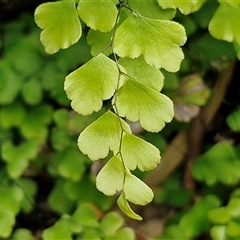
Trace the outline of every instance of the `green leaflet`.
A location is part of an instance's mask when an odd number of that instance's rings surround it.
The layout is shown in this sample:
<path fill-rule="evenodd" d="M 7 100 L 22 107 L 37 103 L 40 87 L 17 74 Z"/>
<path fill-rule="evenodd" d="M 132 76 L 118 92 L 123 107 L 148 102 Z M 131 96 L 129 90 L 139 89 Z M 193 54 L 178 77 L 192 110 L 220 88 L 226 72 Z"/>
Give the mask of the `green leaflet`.
<path fill-rule="evenodd" d="M 154 19 L 168 20 L 173 18 L 175 14 L 175 10 L 173 9 L 165 9 L 163 10 L 158 4 L 156 0 L 140 0 L 142 1 L 136 0 L 128 0 L 128 4 L 132 10 L 136 12 L 145 17 L 146 17 Z"/>
<path fill-rule="evenodd" d="M 168 1 L 164 0 L 156 0 L 163 9 L 170 8 L 176 9 L 177 8 L 184 14 L 188 14 L 195 11 L 199 10 L 202 5 L 206 0 L 186 0 L 182 1 L 172 0 Z"/>
<path fill-rule="evenodd" d="M 121 58 L 120 57 L 119 62 L 124 69 L 125 69 L 127 74 L 132 78 L 140 83 L 153 89 L 160 92 L 163 86 L 163 81 L 164 77 L 160 70 L 154 67 L 149 65 L 145 62 L 143 57 L 141 55 L 141 57 L 133 59 L 129 58 Z"/>
<path fill-rule="evenodd" d="M 78 41 L 82 34 L 82 31 L 80 22 L 75 5 L 75 1 L 74 0 L 70 1 L 51 2 L 42 4 L 36 9 L 35 14 L 35 21 L 39 27 L 44 30 L 41 33 L 40 39 L 45 48 L 45 51 L 50 54 L 56 53 L 60 48 L 65 49 Z"/>
<path fill-rule="evenodd" d="M 123 191 L 117 201 L 117 203 L 120 209 L 129 217 L 133 219 L 140 220 L 142 220 L 142 217 L 135 213 L 133 211 L 130 207 L 126 199 L 124 192 Z"/>
<path fill-rule="evenodd" d="M 121 191 L 123 187 L 125 171 L 122 161 L 117 157 L 119 156 L 113 156 L 101 170 L 97 176 L 96 181 L 96 185 L 99 191 L 103 192 L 106 195 L 111 196 L 109 195 L 114 195 L 117 191 Z"/>
<path fill-rule="evenodd" d="M 147 171 L 153 169 L 160 163 L 160 159 L 161 159 L 159 150 L 156 147 L 149 143 L 131 134 L 127 133 L 124 136 L 122 141 L 121 152 L 123 159 L 124 163 L 128 169 L 133 170 L 135 170 L 137 166 L 141 171 Z"/>
<path fill-rule="evenodd" d="M 151 65 L 155 66 L 157 68 L 164 68 L 168 71 L 173 72 L 178 71 L 181 62 L 184 57 L 180 46 L 184 44 L 186 40 L 186 36 L 184 28 L 179 24 L 175 22 L 166 20 L 157 20 L 151 19 L 134 14 L 131 14 L 117 29 L 114 41 L 114 51 L 121 57 L 125 57 L 136 58 L 143 55 L 146 62 Z"/>
<path fill-rule="evenodd" d="M 170 122 L 172 119 L 174 114 L 172 101 L 166 96 L 133 80 L 129 79 L 119 90 L 113 100 L 116 104 L 117 111 L 121 117 L 125 117 L 131 121 L 135 122 L 139 120 L 142 127 L 146 130 L 152 132 L 157 132 L 161 130 L 165 126 L 165 122 Z"/>
<path fill-rule="evenodd" d="M 209 31 L 213 37 L 214 37 L 218 39 L 225 40 L 231 42 L 236 41 L 237 44 L 240 44 L 240 8 L 236 7 L 231 4 L 229 4 L 226 2 L 221 2 L 217 10 L 214 15 L 209 24 Z"/>
<path fill-rule="evenodd" d="M 110 43 L 111 41 L 112 31 L 108 32 L 104 32 L 104 33 L 99 31 L 95 31 L 91 29 L 90 29 L 87 36 L 87 41 L 88 43 L 91 47 L 91 53 L 94 57 L 95 56 L 101 52 L 103 52 L 107 56 L 111 54 Z M 106 50 L 104 51 L 102 50 Z"/>
<path fill-rule="evenodd" d="M 96 160 L 107 157 L 109 150 L 114 151 L 119 149 L 120 140 L 122 131 L 121 124 L 125 131 L 131 132 L 130 128 L 122 119 L 120 124 L 119 118 L 115 114 L 110 111 L 108 111 L 104 114 L 85 129 L 80 135 L 78 139 L 78 145 L 81 151 L 85 154 L 92 160 Z"/>
<path fill-rule="evenodd" d="M 153 194 L 152 190 L 143 182 L 135 176 L 130 173 L 131 172 L 126 172 L 124 185 L 123 190 L 126 199 L 131 202 L 138 205 L 145 205 L 152 201 L 154 195 Z"/>
<path fill-rule="evenodd" d="M 85 115 L 90 115 L 94 111 L 99 111 L 102 106 L 102 101 L 111 98 L 117 86 L 118 77 L 119 75 L 117 67 L 114 61 L 105 56 L 105 55 L 101 53 L 93 58 L 85 64 L 76 70 L 71 73 L 67 76 L 65 81 L 64 88 L 67 94 L 68 98 L 72 100 L 71 105 L 74 110 L 80 114 Z"/>
<path fill-rule="evenodd" d="M 118 11 L 115 5 L 112 0 L 100 0 L 96 1 L 88 0 L 81 0 L 78 5 L 78 11 L 79 15 L 81 18 L 91 29 L 106 32 L 110 31 L 113 27 L 115 23 L 117 16 Z"/>

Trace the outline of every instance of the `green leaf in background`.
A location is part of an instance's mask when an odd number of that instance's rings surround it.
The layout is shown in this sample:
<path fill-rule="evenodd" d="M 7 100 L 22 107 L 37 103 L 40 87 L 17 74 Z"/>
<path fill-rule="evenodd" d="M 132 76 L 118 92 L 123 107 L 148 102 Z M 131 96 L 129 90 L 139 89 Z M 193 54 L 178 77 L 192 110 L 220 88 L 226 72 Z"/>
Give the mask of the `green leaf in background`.
<path fill-rule="evenodd" d="M 25 109 L 24 109 L 23 105 L 17 102 L 12 103 L 14 104 L 5 105 L 7 106 L 2 106 L 0 112 L 0 125 L 3 127 L 8 129 L 13 127 L 17 127 L 21 125 L 25 117 L 26 113 Z"/>
<path fill-rule="evenodd" d="M 20 205 L 22 200 L 24 197 L 24 195 L 22 191 L 19 187 L 15 186 L 6 188 L 0 187 L 0 237 L 6 238 L 10 236 L 13 227 L 15 223 L 15 218 L 20 209 Z"/>
<path fill-rule="evenodd" d="M 45 51 L 50 54 L 56 53 L 60 48 L 64 49 L 67 48 L 78 41 L 82 34 L 81 26 L 74 0 L 70 1 L 51 2 L 42 4 L 36 9 L 35 14 L 35 20 L 38 26 L 43 30 L 41 33 L 40 39 L 45 48 Z"/>
<path fill-rule="evenodd" d="M 188 239 L 192 239 L 192 238 L 197 236 L 202 233 L 208 231 L 210 228 L 210 223 L 208 220 L 207 216 L 208 212 L 210 209 L 218 207 L 220 205 L 220 201 L 219 200 L 216 196 L 212 195 L 208 195 L 203 198 L 194 204 L 191 208 L 181 219 L 179 225 L 181 229 L 183 229 Z"/>
<path fill-rule="evenodd" d="M 226 235 L 227 233 L 228 238 L 233 238 L 238 239 L 240 236 L 240 223 L 235 221 L 230 221 L 227 226 L 226 231 Z"/>
<path fill-rule="evenodd" d="M 3 60 L 1 61 L 0 62 L 0 80 L 1 78 L 0 85 L 0 103 L 3 104 L 9 104 L 13 102 L 21 89 L 22 88 L 23 80 L 14 70 L 9 61 Z"/>
<path fill-rule="evenodd" d="M 22 211 L 25 213 L 29 213 L 33 210 L 34 206 L 34 198 L 37 192 L 37 186 L 36 182 L 31 179 L 27 178 L 19 178 L 21 179 L 17 179 L 16 182 L 17 186 L 23 191 L 23 193 L 25 196 L 22 201 L 21 206 Z"/>
<path fill-rule="evenodd" d="M 125 57 L 136 58 L 143 54 L 145 60 L 148 64 L 156 67 L 157 68 L 164 68 L 168 71 L 173 72 L 178 71 L 181 62 L 184 57 L 180 46 L 184 44 L 186 40 L 185 30 L 181 25 L 175 22 L 163 20 L 156 20 L 143 17 L 135 14 L 131 14 L 118 28 L 114 40 L 114 51 L 121 57 Z"/>
<path fill-rule="evenodd" d="M 34 236 L 32 234 L 30 230 L 22 228 L 19 228 L 15 231 L 14 232 L 12 238 L 12 240 L 18 240 L 22 239 L 27 240 L 36 240 Z"/>
<path fill-rule="evenodd" d="M 0 237 L 6 238 L 9 237 L 12 231 L 12 229 L 15 223 L 15 214 L 11 211 L 7 209 L 5 209 L 1 207 L 0 210 Z"/>
<path fill-rule="evenodd" d="M 6 51 L 7 55 L 6 57 L 11 63 L 14 68 L 14 70 L 22 76 L 27 77 L 32 76 L 32 75 L 37 73 L 39 70 L 42 64 L 42 60 L 37 48 L 34 44 L 32 44 L 29 37 L 25 39 L 26 38 L 20 37 L 20 39 L 10 46 L 7 52 Z M 36 38 L 38 37 L 37 35 Z"/>
<path fill-rule="evenodd" d="M 210 234 L 213 240 L 225 240 L 226 238 L 226 226 L 218 225 L 217 226 L 213 226 L 210 231 Z"/>
<path fill-rule="evenodd" d="M 221 239 L 239 239 L 240 235 L 240 199 L 238 198 L 234 197 L 229 200 L 227 206 L 215 208 L 209 210 L 208 215 L 209 220 L 215 225 L 211 228 L 210 234 L 211 232 L 211 236 L 214 240 Z"/>
<path fill-rule="evenodd" d="M 43 96 L 41 84 L 40 80 L 34 77 L 32 77 L 29 81 L 24 84 L 22 90 L 22 95 L 25 102 L 30 105 L 36 105 L 40 103 L 42 99 Z"/>
<path fill-rule="evenodd" d="M 22 145 L 16 146 L 9 142 L 5 142 L 2 146 L 1 151 L 2 149 L 2 156 L 3 160 L 7 163 L 7 170 L 10 176 L 15 179 L 20 177 L 23 173 L 26 168 L 27 168 L 29 161 L 35 158 L 38 152 L 38 144 L 34 141 L 27 141 L 20 144 Z"/>
<path fill-rule="evenodd" d="M 114 212 L 110 212 L 105 215 L 100 224 L 100 229 L 104 236 L 110 236 L 114 234 L 124 223 L 124 221 L 123 219 L 118 213 Z"/>
<path fill-rule="evenodd" d="M 60 175 L 63 177 L 70 179 L 74 181 L 79 181 L 82 177 L 84 173 L 85 169 L 85 162 L 87 159 L 87 157 L 80 152 L 77 148 L 68 148 L 63 152 L 59 152 L 59 158 L 60 162 L 58 166 L 58 170 Z"/>
<path fill-rule="evenodd" d="M 69 99 L 72 100 L 71 105 L 74 110 L 80 114 L 85 115 L 90 115 L 94 111 L 99 111 L 102 107 L 102 101 L 111 98 L 116 88 L 119 74 L 118 69 L 114 61 L 104 55 L 101 53 L 93 58 L 82 66 L 68 75 L 66 78 L 64 88 L 66 92 Z"/>
<path fill-rule="evenodd" d="M 181 240 L 179 239 L 183 240 L 187 240 L 189 239 L 186 235 L 184 231 L 185 230 L 183 230 L 177 225 L 171 225 L 165 229 L 163 234 L 158 238 L 156 239 L 159 240 Z"/>
<path fill-rule="evenodd" d="M 70 222 L 71 220 L 69 216 L 67 215 L 63 215 L 60 220 L 59 220 L 51 227 L 43 231 L 43 240 L 55 240 L 57 239 L 72 240 L 72 233 L 70 227 Z"/>
<path fill-rule="evenodd" d="M 223 68 L 228 66 L 229 62 L 234 60 L 236 56 L 236 53 L 232 43 L 227 42 L 222 40 L 218 40 L 210 35 L 209 33 L 206 33 L 190 44 L 190 54 L 192 58 L 197 60 L 198 62 L 200 59 L 201 63 L 202 63 L 208 67 L 210 63 L 210 65 L 219 70 L 222 70 Z"/>
<path fill-rule="evenodd" d="M 228 3 L 227 1 L 223 1 L 225 2 L 221 2 L 219 6 L 211 20 L 209 24 L 209 31 L 213 37 L 214 37 L 221 40 L 225 40 L 231 42 L 236 41 L 239 45 L 240 43 L 240 8 Z"/>
<path fill-rule="evenodd" d="M 96 188 L 96 183 L 94 179 L 93 179 L 91 175 L 90 176 L 85 175 L 79 182 L 75 182 L 68 180 L 63 183 L 63 187 L 64 191 L 70 200 L 74 201 L 78 201 L 78 203 L 82 203 L 91 202 L 98 207 L 103 210 L 106 211 L 112 206 L 113 202 L 113 198 L 105 195 Z M 83 194 L 83 193 L 87 193 L 88 194 Z"/>
<path fill-rule="evenodd" d="M 179 174 L 172 174 L 163 184 L 163 186 L 155 192 L 155 194 L 154 201 L 158 203 L 159 204 L 166 204 L 175 207 L 182 207 L 187 205 L 191 200 L 193 196 L 193 191 L 185 188 L 182 184 L 181 179 L 182 181 L 182 176 Z"/>
<path fill-rule="evenodd" d="M 109 154 L 109 150 L 114 151 L 119 149 L 120 140 L 122 131 L 121 127 L 123 127 L 126 132 L 131 132 L 130 128 L 127 123 L 120 119 L 115 114 L 110 111 L 108 111 L 104 114 L 85 129 L 80 135 L 78 139 L 78 145 L 81 151 L 88 156 L 92 160 L 96 160 L 104 158 Z M 122 122 L 120 126 L 120 121 Z"/>
<path fill-rule="evenodd" d="M 236 184 L 240 179 L 240 161 L 237 156 L 233 147 L 229 144 L 225 142 L 219 142 L 211 147 L 208 151 L 200 156 L 194 161 L 193 170 L 193 174 L 196 179 L 204 182 L 208 185 L 213 185 L 219 182 L 229 185 Z"/>
<path fill-rule="evenodd" d="M 184 14 L 188 14 L 195 11 L 199 10 L 202 5 L 206 0 L 188 0 L 182 1 L 170 0 L 166 1 L 162 0 L 156 0 L 163 9 L 170 8 L 176 9 L 177 8 Z"/>
<path fill-rule="evenodd" d="M 123 240 L 129 239 L 127 240 L 132 240 L 136 239 L 135 233 L 133 229 L 127 227 L 123 227 L 125 228 L 122 228 L 113 234 L 113 235 L 105 237 L 104 240 L 110 240 L 114 239 Z"/>
<path fill-rule="evenodd" d="M 118 156 L 115 156 L 110 159 L 100 171 L 97 176 L 96 179 L 96 185 L 99 191 L 103 192 L 105 195 L 109 196 L 114 195 L 117 191 L 121 191 L 123 189 L 125 170 L 122 161 L 120 160 Z"/>
<path fill-rule="evenodd" d="M 173 9 L 162 9 L 155 0 L 141 0 L 143 1 L 135 0 L 128 0 L 128 4 L 132 10 L 136 12 L 145 17 L 152 18 L 152 19 L 169 20 L 173 18 L 175 14 L 175 10 Z"/>
<path fill-rule="evenodd" d="M 240 59 L 240 44 L 239 44 L 235 42 L 234 41 L 234 46 L 238 59 Z"/>
<path fill-rule="evenodd" d="M 129 205 L 129 204 L 126 199 L 124 192 L 122 192 L 117 201 L 117 203 L 120 209 L 129 217 L 136 220 L 142 220 L 142 217 L 139 215 L 133 212 L 133 211 Z"/>
<path fill-rule="evenodd" d="M 151 189 L 142 181 L 140 179 L 133 175 L 129 172 L 127 172 L 125 176 L 124 186 L 123 191 L 127 200 L 135 204 L 140 205 L 145 205 L 152 201 L 153 197 L 153 193 Z"/>
<path fill-rule="evenodd" d="M 49 105 L 42 105 L 33 108 L 27 112 L 26 116 L 22 124 L 20 129 L 22 134 L 28 139 L 31 139 L 35 141 L 35 140 L 41 142 L 45 140 L 43 139 L 46 139 L 48 132 L 47 125 L 51 122 L 52 116 L 52 107 Z"/>
<path fill-rule="evenodd" d="M 82 225 L 82 226 L 86 226 L 97 227 L 99 226 L 98 217 L 94 209 L 93 205 L 92 205 L 88 203 L 84 203 L 80 204 L 73 214 L 71 218 L 71 220 L 72 220 Z"/>
<path fill-rule="evenodd" d="M 238 109 L 236 110 L 229 115 L 226 120 L 226 121 L 228 125 L 233 131 L 238 132 L 240 131 L 240 109 Z"/>
<path fill-rule="evenodd" d="M 100 0 L 96 1 L 86 0 L 81 0 L 78 5 L 78 11 L 79 15 L 84 22 L 92 29 L 94 30 L 98 30 L 102 32 L 106 32 L 110 31 L 113 27 L 115 23 L 117 16 L 118 11 L 114 3 L 118 1 L 106 0 Z"/>
<path fill-rule="evenodd" d="M 236 198 L 235 197 L 231 198 L 227 206 L 226 207 L 232 219 L 240 219 L 240 198 Z"/>
<path fill-rule="evenodd" d="M 146 130 L 152 132 L 157 132 L 161 130 L 165 126 L 165 122 L 170 122 L 172 119 L 174 114 L 172 101 L 166 96 L 129 78 L 119 90 L 116 95 L 113 101 L 116 101 L 116 107 L 118 112 L 121 117 L 125 117 L 130 121 L 134 122 L 139 120 L 142 127 Z"/>
<path fill-rule="evenodd" d="M 220 208 L 215 208 L 208 211 L 208 218 L 212 223 L 222 225 L 226 224 L 230 221 L 231 217 L 230 216 L 227 208 L 225 207 L 218 207 Z"/>
<path fill-rule="evenodd" d="M 161 159 L 159 150 L 153 145 L 145 141 L 144 140 L 133 135 L 128 133 L 126 133 L 123 138 L 121 146 L 121 154 L 123 158 L 124 163 L 129 170 L 135 170 L 137 166 L 141 171 L 147 171 L 156 168 L 156 166 L 160 163 L 160 159 Z"/>
<path fill-rule="evenodd" d="M 163 81 L 164 77 L 162 73 L 157 69 L 154 67 L 149 65 L 145 62 L 143 57 L 142 56 L 134 59 L 128 58 L 121 58 L 119 59 L 119 63 L 123 66 L 129 76 L 140 83 L 153 89 L 160 92 L 163 86 Z"/>
<path fill-rule="evenodd" d="M 48 203 L 51 208 L 55 211 L 61 214 L 67 213 L 72 209 L 73 205 L 73 203 L 69 197 L 66 193 L 64 185 L 65 181 L 62 179 L 57 179 L 55 183 L 55 185 L 50 194 L 48 197 Z M 60 198 L 61 200 L 61 201 L 59 200 Z"/>

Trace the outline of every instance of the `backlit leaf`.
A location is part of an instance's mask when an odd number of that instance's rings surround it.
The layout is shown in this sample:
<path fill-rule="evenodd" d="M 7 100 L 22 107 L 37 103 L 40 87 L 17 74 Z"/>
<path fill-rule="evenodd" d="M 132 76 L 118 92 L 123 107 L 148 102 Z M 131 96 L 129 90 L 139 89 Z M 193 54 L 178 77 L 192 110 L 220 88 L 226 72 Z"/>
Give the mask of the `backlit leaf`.
<path fill-rule="evenodd" d="M 217 38 L 218 39 L 225 40 L 231 42 L 236 41 L 239 45 L 240 43 L 240 8 L 234 6 L 229 4 L 226 2 L 221 2 L 219 6 L 209 24 L 209 31 L 213 37 Z"/>
<path fill-rule="evenodd" d="M 129 204 L 126 199 L 124 192 L 122 192 L 117 201 L 117 203 L 119 207 L 128 217 L 138 220 L 142 220 L 142 217 L 137 214 L 130 208 Z"/>
<path fill-rule="evenodd" d="M 152 190 L 143 182 L 138 178 L 130 173 L 126 173 L 123 191 L 125 194 L 126 199 L 131 202 L 138 205 L 145 205 L 152 201 L 154 195 L 153 194 Z"/>
<path fill-rule="evenodd" d="M 106 195 L 113 195 L 118 191 L 122 190 L 124 181 L 125 170 L 122 161 L 117 157 L 119 156 L 114 156 L 107 162 L 105 166 L 101 169 L 96 178 L 96 185 L 99 191 L 103 192 Z"/>
<path fill-rule="evenodd" d="M 125 57 L 136 58 L 143 55 L 146 62 L 151 65 L 155 66 L 157 68 L 164 68 L 168 71 L 174 72 L 179 70 L 180 63 L 184 57 L 180 46 L 184 44 L 186 40 L 185 30 L 181 25 L 175 22 L 166 20 L 157 20 L 151 19 L 134 14 L 131 14 L 117 29 L 114 41 L 114 51 L 121 57 Z"/>
<path fill-rule="evenodd" d="M 184 14 L 188 14 L 195 11 L 199 10 L 199 9 L 206 0 L 186 0 L 182 1 L 176 0 L 167 0 L 169 1 L 163 0 L 156 0 L 163 9 L 167 8 L 171 8 L 175 9 L 177 8 Z"/>
<path fill-rule="evenodd" d="M 142 171 L 147 171 L 153 169 L 160 163 L 160 159 L 161 159 L 159 150 L 156 147 L 149 143 L 131 134 L 126 133 L 123 138 L 121 148 L 121 152 L 123 159 L 124 162 L 128 169 L 133 170 L 137 167 Z"/>
<path fill-rule="evenodd" d="M 142 127 L 146 130 L 152 132 L 157 132 L 161 130 L 165 126 L 165 122 L 170 122 L 172 119 L 174 114 L 172 101 L 166 96 L 150 88 L 146 87 L 139 83 L 130 79 L 119 89 L 113 101 L 116 101 L 116 106 L 120 116 L 125 117 L 129 120 L 134 122 L 139 120 Z"/>
<path fill-rule="evenodd" d="M 92 160 L 96 160 L 104 158 L 109 154 L 109 150 L 113 151 L 118 149 L 120 143 L 121 131 L 122 131 L 119 119 L 115 114 L 110 111 L 108 111 L 86 128 L 80 135 L 78 139 L 78 145 L 81 151 L 85 154 Z M 121 123 L 125 131 L 129 132 L 131 131 L 128 125 L 121 119 Z"/>
<path fill-rule="evenodd" d="M 143 57 L 140 57 L 135 59 L 127 58 L 121 58 L 120 57 L 119 62 L 124 69 L 125 69 L 127 74 L 132 78 L 140 83 L 153 89 L 160 92 L 163 86 L 163 81 L 164 77 L 160 70 L 154 67 L 149 65 L 144 61 Z"/>
<path fill-rule="evenodd" d="M 102 101 L 110 98 L 113 94 L 117 86 L 117 82 L 119 73 L 115 62 L 111 60 L 103 54 L 100 54 L 95 57 L 79 68 L 71 73 L 66 77 L 64 88 L 67 94 L 68 98 L 72 100 L 71 104 L 73 109 L 77 112 L 83 115 L 90 115 L 94 111 L 99 111 L 102 106 Z"/>
<path fill-rule="evenodd" d="M 65 49 L 78 41 L 82 33 L 80 21 L 78 17 L 77 10 L 75 6 L 75 1 L 74 0 L 70 1 L 66 1 L 52 2 L 42 4 L 36 9 L 35 14 L 35 20 L 38 26 L 43 30 L 41 33 L 40 39 L 45 48 L 45 51 L 50 54 L 57 52 L 60 48 Z"/>
<path fill-rule="evenodd" d="M 115 5 L 112 0 L 100 0 L 96 1 L 88 0 L 81 0 L 78 5 L 78 11 L 79 15 L 84 22 L 91 28 L 94 30 L 98 30 L 103 32 L 107 32 L 111 30 L 113 27 L 115 23 L 117 16 L 118 11 Z"/>

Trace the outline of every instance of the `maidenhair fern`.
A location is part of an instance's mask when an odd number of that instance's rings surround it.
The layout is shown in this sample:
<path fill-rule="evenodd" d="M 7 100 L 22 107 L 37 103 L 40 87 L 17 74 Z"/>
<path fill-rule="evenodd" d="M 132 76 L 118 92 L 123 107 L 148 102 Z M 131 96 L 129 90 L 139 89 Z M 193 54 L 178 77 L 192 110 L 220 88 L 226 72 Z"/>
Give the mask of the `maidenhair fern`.
<path fill-rule="evenodd" d="M 166 124 L 172 120 L 174 114 L 172 101 L 165 95 L 160 92 L 163 85 L 163 75 L 159 69 L 163 68 L 168 71 L 173 72 L 178 71 L 181 62 L 184 57 L 181 47 L 186 42 L 186 35 L 183 26 L 171 20 L 175 13 L 174 9 L 164 10 L 165 4 L 161 1 L 145 1 L 139 2 L 132 0 L 126 1 L 102 0 L 96 1 L 82 0 L 78 2 L 68 0 L 56 2 L 44 3 L 37 8 L 35 14 L 35 20 L 39 27 L 43 29 L 41 33 L 41 41 L 47 53 L 53 54 L 61 48 L 67 48 L 78 41 L 82 34 L 80 18 L 89 28 L 87 39 L 93 56 L 89 61 L 75 70 L 66 77 L 64 88 L 74 110 L 82 115 L 89 115 L 102 109 L 104 100 L 110 100 L 110 107 L 106 112 L 81 132 L 77 142 L 81 151 L 93 161 L 105 158 L 110 154 L 110 158 L 97 175 L 96 180 L 96 185 L 99 190 L 108 195 L 120 194 L 117 202 L 122 211 L 130 217 L 141 221 L 141 216 L 134 213 L 130 207 L 129 202 L 139 205 L 145 205 L 152 201 L 153 193 L 151 189 L 131 172 L 137 168 L 144 172 L 154 169 L 160 162 L 160 152 L 156 147 L 133 134 L 129 125 L 125 120 L 134 122 L 138 121 L 143 129 L 152 132 L 159 132 Z M 188 11 L 201 1 L 186 1 L 180 8 Z M 145 8 L 149 6 L 155 10 L 152 18 Z"/>

